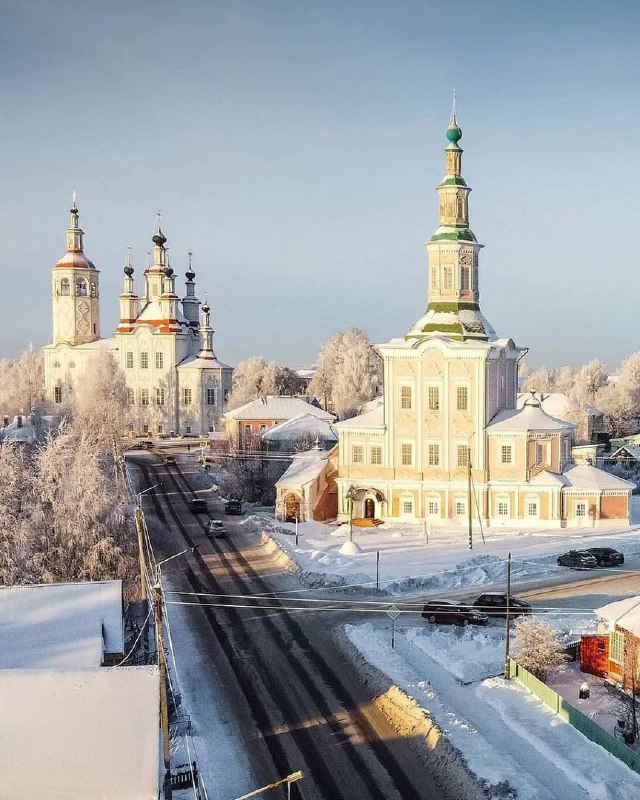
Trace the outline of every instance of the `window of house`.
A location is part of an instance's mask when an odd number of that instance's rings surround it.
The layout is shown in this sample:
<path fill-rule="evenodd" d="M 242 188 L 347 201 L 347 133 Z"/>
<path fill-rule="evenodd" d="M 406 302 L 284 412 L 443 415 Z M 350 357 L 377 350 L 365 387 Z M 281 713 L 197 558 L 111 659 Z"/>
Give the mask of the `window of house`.
<path fill-rule="evenodd" d="M 370 450 L 370 463 L 373 465 L 382 465 L 382 446 L 373 446 Z"/>
<path fill-rule="evenodd" d="M 468 467 L 470 459 L 470 449 L 468 445 L 464 444 L 465 445 L 457 445 L 457 463 L 458 467 Z"/>
<path fill-rule="evenodd" d="M 548 453 L 549 451 L 549 447 L 547 442 L 538 442 L 536 445 L 536 464 L 549 464 L 549 459 Z"/>
<path fill-rule="evenodd" d="M 622 664 L 624 663 L 624 633 L 619 630 L 615 630 L 610 635 L 610 643 L 609 656 L 611 661 Z"/>
<path fill-rule="evenodd" d="M 413 444 L 409 442 L 401 443 L 401 464 L 405 466 L 411 466 L 413 463 Z"/>
<path fill-rule="evenodd" d="M 157 429 L 157 433 L 159 434 L 163 434 L 164 432 L 164 428 L 162 424 L 158 424 Z"/>
<path fill-rule="evenodd" d="M 505 500 L 500 500 L 497 504 L 497 510 L 498 516 L 504 516 L 509 517 L 509 502 Z"/>
<path fill-rule="evenodd" d="M 143 427 L 143 432 L 145 433 L 149 433 L 149 426 L 148 424 L 144 424 Z"/>
<path fill-rule="evenodd" d="M 579 502 L 581 503 L 576 503 L 575 508 L 575 516 L 581 518 L 587 517 L 587 506 L 586 502 Z"/>
<path fill-rule="evenodd" d="M 140 402 L 142 406 L 148 406 L 150 402 L 150 394 L 148 388 L 142 388 L 140 396 Z"/>
<path fill-rule="evenodd" d="M 206 393 L 206 401 L 207 405 L 215 405 L 216 399 L 215 388 L 207 388 Z"/>
<path fill-rule="evenodd" d="M 455 499 L 455 516 L 466 516 L 466 501 L 463 499 Z"/>
<path fill-rule="evenodd" d="M 140 367 L 143 369 L 148 369 L 149 367 L 149 353 L 147 352 L 142 352 L 140 355 Z"/>
<path fill-rule="evenodd" d="M 413 515 L 413 500 L 409 499 L 402 499 L 402 513 L 405 515 Z"/>
<path fill-rule="evenodd" d="M 440 447 L 439 443 L 428 443 L 428 466 L 440 466 Z"/>
<path fill-rule="evenodd" d="M 360 445 L 354 445 L 352 448 L 352 463 L 359 464 L 364 463 L 364 447 Z"/>
<path fill-rule="evenodd" d="M 439 410 L 440 404 L 440 394 L 439 387 L 433 385 L 428 387 L 428 409 L 431 411 L 435 411 Z"/>
<path fill-rule="evenodd" d="M 440 504 L 439 499 L 429 499 L 428 501 L 427 508 L 428 516 L 432 516 L 437 517 L 440 515 Z"/>
<path fill-rule="evenodd" d="M 161 406 L 165 404 L 165 388 L 156 388 L 156 405 Z"/>
<path fill-rule="evenodd" d="M 127 391 L 127 400 L 129 405 L 134 405 L 135 403 L 135 392 L 133 388 L 128 388 Z"/>
<path fill-rule="evenodd" d="M 184 388 L 183 391 L 183 404 L 186 405 L 190 405 L 192 402 L 192 392 L 191 388 Z"/>
<path fill-rule="evenodd" d="M 501 464 L 512 464 L 512 445 L 501 445 Z"/>
<path fill-rule="evenodd" d="M 191 434 L 192 432 L 192 426 L 188 425 L 187 427 L 186 425 L 185 431 L 187 434 Z"/>
<path fill-rule="evenodd" d="M 412 387 L 409 385 L 402 385 L 401 388 L 401 409 L 412 409 Z"/>
<path fill-rule="evenodd" d="M 55 387 L 54 390 L 54 402 L 58 404 L 62 403 L 62 387 Z"/>
<path fill-rule="evenodd" d="M 125 354 L 125 367 L 131 369 L 134 367 L 134 355 L 132 351 L 127 351 Z"/>
<path fill-rule="evenodd" d="M 443 269 L 443 290 L 447 291 L 453 289 L 453 268 L 450 266 L 445 266 Z"/>
<path fill-rule="evenodd" d="M 470 268 L 467 266 L 461 266 L 461 291 L 469 291 L 470 287 Z"/>
<path fill-rule="evenodd" d="M 527 516 L 532 517 L 538 517 L 538 504 L 537 500 L 527 500 Z"/>
<path fill-rule="evenodd" d="M 164 360 L 164 356 L 163 352 L 157 351 L 155 353 L 155 368 L 159 370 L 163 370 Z"/>
<path fill-rule="evenodd" d="M 468 410 L 468 394 L 469 394 L 467 386 L 458 386 L 456 389 L 456 404 L 457 410 Z"/>

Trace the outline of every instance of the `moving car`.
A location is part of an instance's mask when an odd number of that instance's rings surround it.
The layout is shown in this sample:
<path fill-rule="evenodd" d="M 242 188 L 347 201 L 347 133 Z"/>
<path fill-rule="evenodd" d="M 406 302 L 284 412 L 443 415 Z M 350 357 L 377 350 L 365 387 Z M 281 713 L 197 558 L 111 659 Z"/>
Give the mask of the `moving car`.
<path fill-rule="evenodd" d="M 240 500 L 236 500 L 230 499 L 225 504 L 225 515 L 242 515 L 242 503 Z"/>
<path fill-rule="evenodd" d="M 580 569 L 587 569 L 597 567 L 597 560 L 594 555 L 584 550 L 571 550 L 557 557 L 557 564 L 561 566 Z"/>
<path fill-rule="evenodd" d="M 624 554 L 610 547 L 593 547 L 585 550 L 586 553 L 589 553 L 595 557 L 597 562 L 597 566 L 616 566 L 624 564 Z"/>
<path fill-rule="evenodd" d="M 479 610 L 491 616 L 506 616 L 507 604 L 507 593 L 495 593 L 491 592 L 482 594 L 474 601 L 473 606 Z M 509 598 L 509 616 L 517 616 L 532 613 L 532 608 L 529 603 L 512 595 Z"/>
<path fill-rule="evenodd" d="M 175 456 L 171 455 L 168 455 L 163 458 L 163 463 L 166 465 L 176 465 L 176 460 Z"/>
<path fill-rule="evenodd" d="M 199 498 L 192 498 L 189 502 L 189 506 L 193 514 L 194 513 L 206 513 L 208 509 L 206 500 Z"/>
<path fill-rule="evenodd" d="M 423 606 L 422 617 L 432 623 L 449 624 L 453 624 L 465 627 L 470 624 L 481 625 L 487 625 L 489 621 L 487 614 L 467 605 L 462 604 L 449 600 L 430 600 Z"/>
<path fill-rule="evenodd" d="M 226 537 L 226 526 L 222 520 L 214 519 L 210 519 L 207 534 L 210 538 L 214 537 L 217 538 L 221 538 Z"/>

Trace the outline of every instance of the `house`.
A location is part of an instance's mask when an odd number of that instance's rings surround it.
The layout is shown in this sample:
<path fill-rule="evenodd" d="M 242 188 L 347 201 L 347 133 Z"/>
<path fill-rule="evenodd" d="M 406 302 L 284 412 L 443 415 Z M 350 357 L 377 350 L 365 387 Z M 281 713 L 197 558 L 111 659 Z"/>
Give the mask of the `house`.
<path fill-rule="evenodd" d="M 309 449 L 316 441 L 324 449 L 331 449 L 337 443 L 338 437 L 329 422 L 311 413 L 305 413 L 267 429 L 260 438 L 268 450 L 283 450 L 287 451 Z"/>
<path fill-rule="evenodd" d="M 536 398 L 540 403 L 541 408 L 549 415 L 562 420 L 574 423 L 575 427 L 575 440 L 579 442 L 590 443 L 602 441 L 602 437 L 605 432 L 604 417 L 603 413 L 589 404 L 579 405 L 574 404 L 566 394 L 559 392 L 525 392 L 518 395 L 516 404 L 519 409 L 532 397 Z"/>
<path fill-rule="evenodd" d="M 310 414 L 328 423 L 335 421 L 335 416 L 300 398 L 288 396 L 266 395 L 225 413 L 223 420 L 229 437 L 240 449 L 251 449 L 260 447 L 262 434 L 267 430 L 302 414 Z"/>
<path fill-rule="evenodd" d="M 290 466 L 276 483 L 276 516 L 283 520 L 295 520 L 302 521 L 335 519 L 338 506 L 335 479 L 337 460 L 337 448 L 328 451 L 317 448 L 295 455 Z"/>
<path fill-rule="evenodd" d="M 9 441 L 24 444 L 31 444 L 41 440 L 48 429 L 51 417 L 43 417 L 33 413 L 31 414 L 21 414 L 14 416 L 12 420 L 6 415 L 3 419 L 3 423 L 0 429 L 0 441 Z"/>
<path fill-rule="evenodd" d="M 583 636 L 581 643 L 581 670 L 606 677 L 627 689 L 640 688 L 640 596 L 634 596 L 594 609 L 600 621 L 598 634 L 594 636 Z"/>
<path fill-rule="evenodd" d="M 625 444 L 614 451 L 609 458 L 614 461 L 623 466 L 630 467 L 637 467 L 640 463 L 640 444 Z"/>

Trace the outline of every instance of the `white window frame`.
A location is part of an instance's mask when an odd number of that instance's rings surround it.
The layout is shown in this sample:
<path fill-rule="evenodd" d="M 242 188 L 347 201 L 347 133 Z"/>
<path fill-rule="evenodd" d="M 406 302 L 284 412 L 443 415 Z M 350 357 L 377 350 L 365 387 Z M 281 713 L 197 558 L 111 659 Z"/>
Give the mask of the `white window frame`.
<path fill-rule="evenodd" d="M 470 387 L 468 383 L 460 383 L 455 385 L 455 411 L 468 411 L 470 406 Z M 460 406 L 460 394 L 463 390 L 466 394 L 466 401 L 463 407 Z"/>
<path fill-rule="evenodd" d="M 134 355 L 133 351 L 125 351 L 125 369 L 134 369 Z"/>
<path fill-rule="evenodd" d="M 148 388 L 142 388 L 140 391 L 140 406 L 150 406 L 150 392 Z"/>
<path fill-rule="evenodd" d="M 57 386 L 55 387 L 54 388 L 54 402 L 57 404 L 61 404 L 63 400 L 63 393 L 62 388 L 61 386 Z"/>
<path fill-rule="evenodd" d="M 440 518 L 441 514 L 441 504 L 440 497 L 436 496 L 427 497 L 426 504 L 426 512 L 428 517 Z"/>
<path fill-rule="evenodd" d="M 467 507 L 467 497 L 455 497 L 454 500 L 454 515 L 457 517 L 465 516 L 464 517 L 468 516 Z"/>
<path fill-rule="evenodd" d="M 156 389 L 156 405 L 161 406 L 165 405 L 165 389 L 161 387 Z"/>
<path fill-rule="evenodd" d="M 211 406 L 216 404 L 216 391 L 215 387 L 208 387 L 206 390 L 206 404 Z"/>
<path fill-rule="evenodd" d="M 352 457 L 351 460 L 352 464 L 365 464 L 365 459 L 364 454 L 365 452 L 364 445 L 360 444 L 353 444 L 351 452 Z"/>
<path fill-rule="evenodd" d="M 540 519 L 540 499 L 538 495 L 532 495 L 525 498 L 526 517 L 529 519 Z M 536 510 L 534 514 L 530 514 L 530 506 L 535 506 Z"/>
<path fill-rule="evenodd" d="M 163 351 L 155 351 L 155 367 L 158 371 L 164 369 L 164 355 Z"/>
<path fill-rule="evenodd" d="M 457 468 L 462 469 L 468 469 L 469 464 L 471 461 L 471 448 L 468 442 L 455 442 L 456 452 L 456 464 Z M 461 463 L 460 457 L 462 452 L 463 447 L 465 454 L 466 458 L 464 459 L 464 463 Z"/>
<path fill-rule="evenodd" d="M 432 440 L 426 442 L 427 448 L 427 466 L 432 467 L 440 467 L 442 463 L 442 448 L 440 440 Z M 430 448 L 434 447 L 433 456 L 436 459 L 432 461 L 432 453 Z"/>
<path fill-rule="evenodd" d="M 414 406 L 414 386 L 410 383 L 401 383 L 399 387 L 400 393 L 400 408 L 403 410 L 412 410 Z"/>
<path fill-rule="evenodd" d="M 183 401 L 183 405 L 187 406 L 192 404 L 193 399 L 193 395 L 191 387 L 183 387 L 183 395 L 182 397 Z"/>
<path fill-rule="evenodd" d="M 400 440 L 400 465 L 403 467 L 413 467 L 415 462 L 415 446 L 413 440 Z M 405 447 L 410 447 L 410 461 L 408 464 L 405 460 Z"/>
<path fill-rule="evenodd" d="M 142 351 L 140 354 L 140 369 L 149 369 L 149 355 L 148 351 Z"/>
<path fill-rule="evenodd" d="M 440 410 L 441 404 L 441 388 L 440 384 L 430 383 L 426 385 L 427 405 L 427 410 L 431 412 L 436 412 Z M 435 392 L 435 405 L 432 401 L 432 392 Z"/>
<path fill-rule="evenodd" d="M 400 498 L 400 502 L 401 516 L 408 517 L 414 517 L 414 497 L 404 496 Z"/>
<path fill-rule="evenodd" d="M 383 460 L 382 445 L 370 445 L 369 456 L 370 464 L 375 466 L 379 466 L 383 464 Z M 374 458 L 374 451 L 378 457 Z"/>
<path fill-rule="evenodd" d="M 495 501 L 496 505 L 495 510 L 496 518 L 511 518 L 511 504 L 509 496 L 498 496 Z M 506 506 L 506 513 L 500 513 L 501 506 Z"/>
<path fill-rule="evenodd" d="M 512 442 L 500 442 L 500 457 L 499 462 L 501 466 L 508 466 L 513 465 L 514 461 L 514 446 Z M 504 456 L 508 453 L 508 458 L 506 461 Z"/>
<path fill-rule="evenodd" d="M 454 280 L 453 265 L 443 265 L 442 272 L 443 283 L 442 286 L 442 291 L 445 292 L 454 291 Z"/>
<path fill-rule="evenodd" d="M 588 519 L 588 501 L 579 501 L 574 504 L 574 517 L 577 519 Z M 583 509 L 580 514 L 579 509 Z"/>
<path fill-rule="evenodd" d="M 619 630 L 613 630 L 609 636 L 609 659 L 618 664 L 624 664 L 624 649 L 625 641 L 624 632 Z"/>

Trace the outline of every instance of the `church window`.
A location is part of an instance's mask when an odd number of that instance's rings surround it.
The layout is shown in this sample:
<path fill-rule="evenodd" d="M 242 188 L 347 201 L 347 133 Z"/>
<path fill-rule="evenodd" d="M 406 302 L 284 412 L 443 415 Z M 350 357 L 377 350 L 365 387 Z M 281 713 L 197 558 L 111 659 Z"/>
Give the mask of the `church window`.
<path fill-rule="evenodd" d="M 497 506 L 497 512 L 498 516 L 503 517 L 509 517 L 509 502 L 506 498 L 498 501 Z"/>
<path fill-rule="evenodd" d="M 80 296 L 87 297 L 87 287 L 86 282 L 82 279 L 76 279 L 76 296 Z"/>
<path fill-rule="evenodd" d="M 501 445 L 501 464 L 512 464 L 512 445 Z"/>
<path fill-rule="evenodd" d="M 527 517 L 538 517 L 538 503 L 537 499 L 531 499 L 527 501 Z"/>
<path fill-rule="evenodd" d="M 412 409 L 412 386 L 408 385 L 402 385 L 401 388 L 401 409 Z"/>
<path fill-rule="evenodd" d="M 161 406 L 165 404 L 165 388 L 156 388 L 156 405 Z"/>
<path fill-rule="evenodd" d="M 215 425 L 212 423 L 210 423 L 208 427 L 209 434 L 210 433 L 215 432 Z"/>
<path fill-rule="evenodd" d="M 402 513 L 405 515 L 413 515 L 413 499 L 403 499 L 402 504 Z"/>
<path fill-rule="evenodd" d="M 206 393 L 206 401 L 207 405 L 215 405 L 216 401 L 216 397 L 215 388 L 207 388 Z"/>
<path fill-rule="evenodd" d="M 382 465 L 382 446 L 373 446 L 370 450 L 370 463 L 373 465 Z"/>
<path fill-rule="evenodd" d="M 578 517 L 583 517 L 583 518 L 587 516 L 587 504 L 583 502 L 579 502 L 581 503 L 576 503 L 575 508 L 575 516 Z"/>
<path fill-rule="evenodd" d="M 438 386 L 432 385 L 428 387 L 428 409 L 431 411 L 435 411 L 439 410 L 440 404 L 440 392 Z"/>
<path fill-rule="evenodd" d="M 364 450 L 363 446 L 359 445 L 354 445 L 352 449 L 352 463 L 356 464 L 360 464 L 364 463 Z"/>
<path fill-rule="evenodd" d="M 64 296 L 70 295 L 70 281 L 66 278 L 62 278 L 60 284 L 60 294 Z"/>
<path fill-rule="evenodd" d="M 97 290 L 96 283 L 92 281 L 90 285 L 90 295 L 95 298 L 97 295 Z"/>
<path fill-rule="evenodd" d="M 146 433 L 144 434 L 149 433 L 149 426 L 146 422 L 144 425 L 143 423 L 143 432 Z"/>
<path fill-rule="evenodd" d="M 455 516 L 465 516 L 467 512 L 466 511 L 466 499 L 455 499 Z"/>
<path fill-rule="evenodd" d="M 140 365 L 141 369 L 148 369 L 149 367 L 149 353 L 147 352 L 141 352 L 140 357 Z"/>
<path fill-rule="evenodd" d="M 131 370 L 134 366 L 134 355 L 132 351 L 127 351 L 125 354 L 125 367 Z"/>
<path fill-rule="evenodd" d="M 53 367 L 57 369 L 60 368 L 60 364 L 57 360 L 55 363 L 54 361 Z"/>
<path fill-rule="evenodd" d="M 445 266 L 443 269 L 443 290 L 448 291 L 453 290 L 453 270 L 451 266 Z"/>
<path fill-rule="evenodd" d="M 164 428 L 162 424 L 158 424 L 157 427 L 157 433 L 161 435 L 162 434 L 164 433 Z"/>
<path fill-rule="evenodd" d="M 191 434 L 192 432 L 192 426 L 188 425 L 188 427 L 187 425 L 185 431 L 187 434 Z"/>
<path fill-rule="evenodd" d="M 428 443 L 428 466 L 440 466 L 440 447 L 439 443 Z"/>
<path fill-rule="evenodd" d="M 164 358 L 163 357 L 163 352 L 159 351 L 155 351 L 155 368 L 159 370 L 163 369 Z"/>
<path fill-rule="evenodd" d="M 148 406 L 150 403 L 150 397 L 149 390 L 148 388 L 144 388 L 142 389 L 141 390 L 141 396 L 140 398 L 142 407 L 143 406 Z"/>
<path fill-rule="evenodd" d="M 401 444 L 401 464 L 404 466 L 413 466 L 413 444 L 410 442 L 405 442 Z"/>
<path fill-rule="evenodd" d="M 183 391 L 183 401 L 184 405 L 190 405 L 192 402 L 192 392 L 191 388 L 184 388 Z"/>
<path fill-rule="evenodd" d="M 543 465 L 549 463 L 549 459 L 548 452 L 549 450 L 547 442 L 536 443 L 536 465 Z"/>
<path fill-rule="evenodd" d="M 470 268 L 467 266 L 461 266 L 461 281 L 460 285 L 461 291 L 470 291 Z"/>
<path fill-rule="evenodd" d="M 457 217 L 460 218 L 464 218 L 464 197 L 458 196 L 456 201 Z"/>
<path fill-rule="evenodd" d="M 457 410 L 468 410 L 468 394 L 469 394 L 467 386 L 458 386 L 456 390 L 456 404 Z"/>
<path fill-rule="evenodd" d="M 62 403 L 62 387 L 59 387 L 59 386 L 54 388 L 54 402 L 58 404 Z"/>
<path fill-rule="evenodd" d="M 465 445 L 457 445 L 457 467 L 468 467 L 470 460 L 470 449 L 468 445 L 464 444 Z"/>
<path fill-rule="evenodd" d="M 135 392 L 133 388 L 128 388 L 127 391 L 127 396 L 128 404 L 130 405 L 134 405 L 135 403 Z"/>
<path fill-rule="evenodd" d="M 427 511 L 429 517 L 440 517 L 440 502 L 438 498 L 433 498 L 428 500 Z"/>
<path fill-rule="evenodd" d="M 437 290 L 437 276 L 438 274 L 437 269 L 434 265 L 431 269 L 431 287 L 433 290 Z"/>

